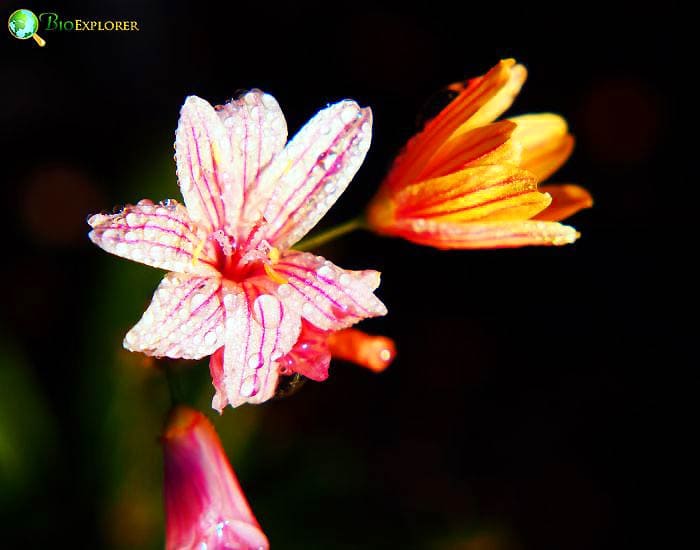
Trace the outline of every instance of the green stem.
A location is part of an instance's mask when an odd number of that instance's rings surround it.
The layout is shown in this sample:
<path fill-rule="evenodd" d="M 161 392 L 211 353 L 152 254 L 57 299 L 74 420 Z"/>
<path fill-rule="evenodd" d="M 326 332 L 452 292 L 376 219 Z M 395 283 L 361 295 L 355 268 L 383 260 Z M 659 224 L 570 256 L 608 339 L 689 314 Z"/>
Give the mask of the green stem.
<path fill-rule="evenodd" d="M 173 366 L 168 362 L 164 362 L 162 363 L 168 386 L 172 406 L 179 405 L 182 401 L 182 393 L 177 379 L 177 375 Z"/>
<path fill-rule="evenodd" d="M 367 228 L 366 221 L 363 215 L 360 215 L 329 229 L 317 233 L 297 243 L 293 248 L 300 251 L 307 251 L 318 247 L 341 236 L 359 229 L 363 229 Z"/>

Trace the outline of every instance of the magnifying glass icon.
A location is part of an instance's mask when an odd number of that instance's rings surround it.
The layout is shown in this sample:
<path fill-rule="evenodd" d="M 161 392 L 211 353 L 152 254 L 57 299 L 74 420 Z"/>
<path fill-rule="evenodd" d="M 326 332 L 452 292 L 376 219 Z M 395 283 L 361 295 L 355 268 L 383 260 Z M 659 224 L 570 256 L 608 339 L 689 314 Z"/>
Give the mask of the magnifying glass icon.
<path fill-rule="evenodd" d="M 32 11 L 25 9 L 19 9 L 12 13 L 8 20 L 8 28 L 11 34 L 17 39 L 24 40 L 31 38 L 41 47 L 46 46 L 46 41 L 37 34 L 36 34 L 39 27 L 39 21 L 37 17 Z"/>

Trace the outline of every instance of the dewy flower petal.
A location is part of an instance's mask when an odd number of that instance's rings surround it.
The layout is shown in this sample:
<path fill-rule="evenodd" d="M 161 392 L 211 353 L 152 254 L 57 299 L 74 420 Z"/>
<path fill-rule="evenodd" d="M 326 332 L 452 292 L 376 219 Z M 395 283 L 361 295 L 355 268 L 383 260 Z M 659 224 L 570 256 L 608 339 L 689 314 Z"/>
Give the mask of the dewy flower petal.
<path fill-rule="evenodd" d="M 277 294 L 281 300 L 295 310 L 300 311 L 303 318 L 320 329 L 327 330 L 335 330 L 348 327 L 365 318 L 384 315 L 388 312 L 383 304 L 372 292 L 380 285 L 380 274 L 374 270 L 352 271 L 341 269 L 329 261 L 309 253 L 297 252 L 288 252 L 275 266 L 276 271 L 288 281 L 277 288 Z"/>
<path fill-rule="evenodd" d="M 305 125 L 280 154 L 276 156 L 260 177 L 247 206 L 247 217 L 252 218 L 251 208 L 254 212 L 262 212 L 267 224 L 264 230 L 259 233 L 258 239 L 266 239 L 281 249 L 288 248 L 300 240 L 323 216 L 343 192 L 362 163 L 370 145 L 372 117 L 370 108 L 362 109 L 353 101 L 342 101 L 321 111 Z"/>
<path fill-rule="evenodd" d="M 198 359 L 211 354 L 223 344 L 223 326 L 224 312 L 221 300 L 222 282 L 214 277 L 187 276 L 183 274 L 169 273 L 163 280 L 156 291 L 151 303 L 139 322 L 127 334 L 124 341 L 124 347 L 129 350 L 141 352 L 151 355 L 175 358 Z"/>
<path fill-rule="evenodd" d="M 98 214 L 91 216 L 88 222 L 93 229 L 89 235 L 92 242 L 110 253 L 151 266 L 172 271 L 210 275 L 216 273 L 216 257 L 213 249 L 209 246 L 198 249 L 206 234 L 190 218 L 186 209 L 176 201 L 170 200 L 159 206 L 145 200 L 136 205 L 128 205 L 116 214 Z"/>
<path fill-rule="evenodd" d="M 262 293 L 252 284 L 244 283 L 242 291 L 233 287 L 226 289 L 224 293 L 224 306 L 226 317 L 222 363 L 223 373 L 215 401 L 221 410 L 224 400 L 235 407 L 245 402 L 258 403 L 265 401 L 274 395 L 279 375 L 278 360 L 291 349 L 298 337 L 301 329 L 299 314 L 288 308 L 275 296 Z"/>
<path fill-rule="evenodd" d="M 171 271 L 163 280 L 144 316 L 126 336 L 124 347 L 151 355 L 197 359 L 211 354 L 210 369 L 215 389 L 214 408 L 266 401 L 274 394 L 280 372 L 280 362 L 299 340 L 302 319 L 320 330 L 345 328 L 367 317 L 386 314 L 386 307 L 372 294 L 380 282 L 377 271 L 346 271 L 319 257 L 287 250 L 313 227 L 344 190 L 364 159 L 371 137 L 371 112 L 349 100 L 341 101 L 319 112 L 285 148 L 286 123 L 275 99 L 255 89 L 225 105 L 214 108 L 201 98 L 189 97 L 182 108 L 175 143 L 178 180 L 187 208 L 172 201 L 160 207 L 146 200 L 115 215 L 93 215 L 91 239 L 109 252 Z"/>
<path fill-rule="evenodd" d="M 166 550 L 257 550 L 269 548 L 269 543 L 255 518 L 227 459 L 218 436 L 209 421 L 200 413 L 187 407 L 177 407 L 171 413 L 162 439 L 164 454 L 164 493 L 166 520 Z"/>
<path fill-rule="evenodd" d="M 548 215 L 553 196 L 536 188 L 538 181 L 554 172 L 569 156 L 574 143 L 563 118 L 550 114 L 528 115 L 494 123 L 495 119 L 509 107 L 523 84 L 527 74 L 525 68 L 505 59 L 483 76 L 448 87 L 458 95 L 410 141 L 397 159 L 367 211 L 368 224 L 376 232 L 439 248 L 496 248 L 532 245 L 559 245 L 574 242 L 579 234 L 570 227 L 531 220 L 559 220 L 562 214 L 572 213 L 585 204 L 585 199 L 574 201 L 565 192 L 557 193 L 559 207 Z"/>
<path fill-rule="evenodd" d="M 178 182 L 190 216 L 207 230 L 225 228 L 228 221 L 237 220 L 242 206 L 244 188 L 239 174 L 234 173 L 231 145 L 223 122 L 209 103 L 197 96 L 189 96 L 181 110 L 180 122 L 177 129 L 175 146 Z"/>
<path fill-rule="evenodd" d="M 233 100 L 225 105 L 217 107 L 217 112 L 227 131 L 230 142 L 233 163 L 236 168 L 235 173 L 240 176 L 240 183 L 243 187 L 243 193 L 246 197 L 261 171 L 284 147 L 287 140 L 287 128 L 285 118 L 275 98 L 259 90 L 251 90 L 238 99 Z"/>

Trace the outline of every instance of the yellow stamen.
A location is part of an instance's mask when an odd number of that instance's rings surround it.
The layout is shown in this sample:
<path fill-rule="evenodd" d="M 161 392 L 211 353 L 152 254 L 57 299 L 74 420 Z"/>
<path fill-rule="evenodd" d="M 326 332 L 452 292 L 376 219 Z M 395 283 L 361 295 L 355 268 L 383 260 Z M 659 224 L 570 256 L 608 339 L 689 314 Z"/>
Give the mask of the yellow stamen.
<path fill-rule="evenodd" d="M 213 159 L 216 164 L 217 165 L 221 165 L 221 151 L 219 145 L 214 141 L 211 146 L 212 154 Z"/>
<path fill-rule="evenodd" d="M 275 247 L 271 247 L 268 253 L 268 258 L 272 264 L 264 264 L 264 268 L 266 273 L 271 280 L 280 284 L 285 284 L 289 281 L 274 270 L 272 266 L 278 262 L 281 256 L 280 251 Z"/>
<path fill-rule="evenodd" d="M 275 271 L 269 264 L 264 264 L 264 269 L 269 278 L 273 281 L 279 284 L 284 284 L 288 283 L 288 280 Z"/>
<path fill-rule="evenodd" d="M 268 253 L 268 257 L 273 264 L 273 265 L 277 263 L 279 260 L 281 255 L 279 250 L 275 247 L 272 247 Z"/>
<path fill-rule="evenodd" d="M 194 252 L 192 258 L 192 266 L 197 265 L 199 256 L 200 256 L 203 250 L 206 240 L 207 239 L 202 239 L 197 246 L 197 247 Z"/>

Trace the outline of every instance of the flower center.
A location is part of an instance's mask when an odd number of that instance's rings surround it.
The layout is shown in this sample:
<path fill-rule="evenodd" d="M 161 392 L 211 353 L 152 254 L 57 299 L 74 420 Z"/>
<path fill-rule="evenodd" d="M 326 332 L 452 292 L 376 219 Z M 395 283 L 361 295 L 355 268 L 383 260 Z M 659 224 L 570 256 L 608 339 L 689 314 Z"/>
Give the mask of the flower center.
<path fill-rule="evenodd" d="M 279 250 L 263 239 L 255 248 L 248 248 L 249 240 L 238 243 L 234 237 L 220 229 L 210 234 L 208 238 L 214 244 L 217 260 L 217 267 L 224 278 L 239 283 L 250 277 L 264 274 L 273 281 L 281 285 L 288 281 L 274 269 L 274 265 L 279 261 L 281 255 Z M 195 253 L 195 259 L 206 243 L 202 242 Z"/>

